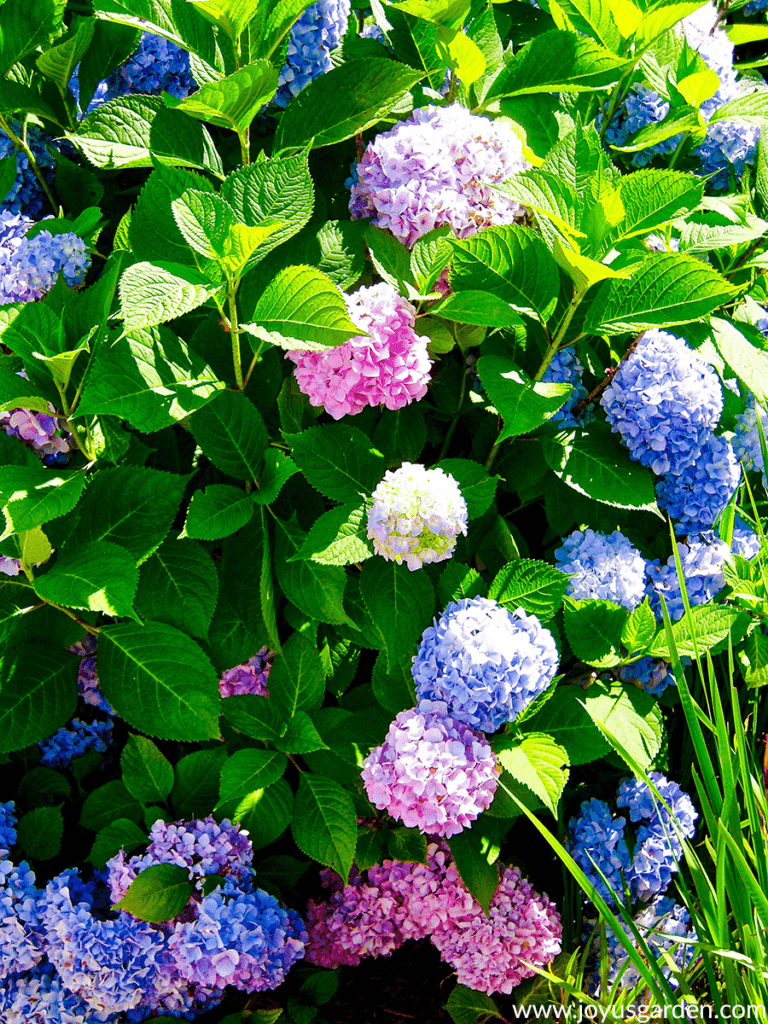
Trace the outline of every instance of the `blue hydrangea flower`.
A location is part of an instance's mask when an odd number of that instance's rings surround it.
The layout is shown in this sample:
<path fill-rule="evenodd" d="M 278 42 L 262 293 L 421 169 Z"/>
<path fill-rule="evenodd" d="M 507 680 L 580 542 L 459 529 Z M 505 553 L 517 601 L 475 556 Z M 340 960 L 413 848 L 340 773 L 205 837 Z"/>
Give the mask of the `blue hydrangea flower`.
<path fill-rule="evenodd" d="M 746 166 L 754 164 L 760 135 L 760 126 L 744 124 L 728 120 L 721 120 L 708 125 L 706 138 L 693 152 L 700 160 L 700 174 L 714 176 L 709 179 L 709 186 L 718 192 L 731 188 L 731 170 L 736 181 L 740 181 Z"/>
<path fill-rule="evenodd" d="M 764 434 L 768 442 L 768 414 L 751 399 L 747 410 L 736 417 L 736 424 L 733 442 L 733 448 L 736 456 L 748 470 L 762 471 L 765 483 L 766 477 L 760 435 L 757 421 L 758 409 Z"/>
<path fill-rule="evenodd" d="M 0 980 L 19 971 L 27 971 L 41 961 L 44 954 L 37 902 L 40 893 L 35 884 L 35 876 L 26 862 L 20 862 L 18 866 L 8 859 L 7 851 L 0 849 Z"/>
<path fill-rule="evenodd" d="M 718 422 L 723 406 L 722 390 L 714 370 L 696 357 L 685 341 L 666 331 L 654 329 L 645 332 L 628 358 L 621 363 L 601 401 L 612 429 L 620 433 L 632 457 L 659 474 L 680 473 L 695 461 L 703 445 Z"/>
<path fill-rule="evenodd" d="M 589 529 L 585 532 L 577 530 L 564 539 L 563 545 L 555 551 L 556 565 L 562 572 L 575 575 L 568 581 L 567 594 L 576 599 L 603 599 L 612 601 L 631 610 L 642 602 L 645 592 L 645 561 L 640 553 L 618 530 L 609 535 L 597 533 Z"/>
<path fill-rule="evenodd" d="M 99 753 L 105 753 L 112 741 L 112 720 L 85 722 L 75 717 L 71 722 L 72 728 L 63 727 L 46 740 L 40 741 L 38 745 L 42 751 L 41 764 L 48 767 L 67 768 L 73 759 L 81 756 L 92 747 Z"/>
<path fill-rule="evenodd" d="M 621 147 L 625 145 L 629 139 L 643 128 L 663 121 L 669 112 L 670 104 L 651 89 L 641 84 L 636 84 L 630 89 L 622 106 L 616 111 L 607 128 L 604 137 L 605 145 Z M 633 154 L 626 154 L 632 164 L 639 167 L 647 165 L 655 157 L 674 152 L 683 135 L 677 135 Z M 604 114 L 601 110 L 596 121 L 597 129 L 601 127 Z"/>
<path fill-rule="evenodd" d="M 723 565 L 731 556 L 730 549 L 711 532 L 689 539 L 687 544 L 678 543 L 678 549 L 689 602 L 692 606 L 708 603 L 725 585 Z M 685 609 L 678 579 L 674 556 L 670 556 L 665 565 L 661 567 L 658 560 L 646 563 L 649 580 L 646 591 L 651 600 L 651 606 L 658 619 L 662 618 L 660 594 L 664 594 L 670 618 L 673 622 L 682 618 Z"/>
<path fill-rule="evenodd" d="M 17 834 L 16 830 L 17 820 L 14 801 L 10 801 L 5 803 L 0 803 L 0 850 L 8 851 L 15 845 L 17 838 Z"/>
<path fill-rule="evenodd" d="M 543 377 L 543 382 L 569 383 L 573 385 L 573 390 L 567 401 L 552 417 L 551 422 L 560 424 L 564 428 L 582 427 L 593 421 L 595 414 L 592 405 L 586 406 L 577 416 L 573 410 L 589 395 L 581 379 L 583 367 L 572 346 L 558 351 L 548 367 Z"/>
<path fill-rule="evenodd" d="M 670 664 L 658 658 L 648 657 L 643 657 L 632 663 L 621 667 L 616 671 L 620 681 L 636 685 L 651 695 L 658 697 L 664 692 L 669 685 L 676 685 L 676 680 Z"/>
<path fill-rule="evenodd" d="M 735 514 L 734 525 L 732 537 L 732 549 L 734 553 L 750 560 L 756 556 L 761 548 L 760 536 L 747 525 L 739 514 Z"/>
<path fill-rule="evenodd" d="M 451 718 L 477 729 L 493 733 L 504 723 L 513 721 L 522 710 L 552 682 L 558 667 L 558 653 L 552 634 L 542 626 L 537 618 L 520 609 L 510 612 L 493 600 L 476 597 L 449 604 L 439 619 L 424 631 L 412 668 L 418 700 L 445 701 Z"/>
<path fill-rule="evenodd" d="M 21 214 L 34 220 L 39 218 L 49 205 L 42 187 L 25 154 L 15 149 L 13 141 L 0 129 L 0 161 L 15 154 L 17 168 L 15 181 L 10 190 L 0 202 L 0 209 L 10 213 Z M 55 162 L 46 145 L 47 138 L 37 127 L 30 125 L 27 129 L 27 142 L 41 171 L 49 184 L 53 182 Z M 12 129 L 21 131 L 20 126 L 14 123 Z"/>
<path fill-rule="evenodd" d="M 711 528 L 719 515 L 733 496 L 740 482 L 740 469 L 731 444 L 724 438 L 710 434 L 695 460 L 678 474 L 667 474 L 658 481 L 656 487 L 659 507 L 676 521 L 676 532 L 683 534 L 700 532 Z"/>
<path fill-rule="evenodd" d="M 300 917 L 295 911 L 283 909 L 274 897 L 259 889 L 244 892 L 228 880 L 224 885 L 201 901 L 196 920 L 177 925 L 170 939 L 170 946 L 181 974 L 194 984 L 223 988 L 229 984 L 245 992 L 272 990 L 280 984 L 293 963 L 304 956 L 304 949 L 308 936 Z"/>
<path fill-rule="evenodd" d="M 49 963 L 42 963 L 31 971 L 11 977 L 0 988 L 0 1021 L 4 1024 L 82 1024 L 86 1021 L 93 1022 L 106 1020 L 103 1015 L 93 1016 L 90 1007 L 64 986 L 61 978 Z"/>
<path fill-rule="evenodd" d="M 745 14 L 752 15 L 768 9 L 768 0 L 751 0 L 751 2 L 746 5 L 744 9 Z"/>
<path fill-rule="evenodd" d="M 288 44 L 286 62 L 281 70 L 274 102 L 284 108 L 309 82 L 330 70 L 332 66 L 330 54 L 340 43 L 347 26 L 350 10 L 350 0 L 320 0 L 306 10 L 291 28 Z"/>
<path fill-rule="evenodd" d="M 604 900 L 611 906 L 615 903 L 615 893 L 621 898 L 625 887 L 631 876 L 631 861 L 624 834 L 626 818 L 613 816 L 609 806 L 605 801 L 593 798 L 581 804 L 579 816 L 571 818 L 569 825 L 569 848 L 572 855 Z M 609 888 L 597 872 L 598 867 L 609 883 Z"/>
<path fill-rule="evenodd" d="M 22 215 L 3 210 L 0 214 L 0 305 L 12 302 L 24 302 L 36 300 L 53 287 L 59 274 L 63 273 L 67 283 L 72 286 L 81 283 L 90 265 L 90 252 L 86 243 L 71 232 L 54 235 L 44 229 L 31 239 L 25 236 L 33 222 Z"/>

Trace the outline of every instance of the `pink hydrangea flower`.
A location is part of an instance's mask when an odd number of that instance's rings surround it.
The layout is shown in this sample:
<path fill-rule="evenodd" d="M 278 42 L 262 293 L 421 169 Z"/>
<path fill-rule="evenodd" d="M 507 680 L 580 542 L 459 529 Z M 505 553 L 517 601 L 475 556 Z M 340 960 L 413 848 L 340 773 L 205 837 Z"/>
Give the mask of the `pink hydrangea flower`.
<path fill-rule="evenodd" d="M 524 159 L 521 141 L 506 123 L 475 115 L 459 104 L 439 108 L 432 106 L 415 111 L 411 117 L 370 142 L 357 168 L 357 179 L 352 188 L 350 206 L 353 219 L 371 217 L 373 224 L 391 232 L 395 237 L 409 247 L 433 228 L 449 225 L 458 238 L 465 238 L 488 226 L 513 223 L 525 218 L 525 208 L 492 187 L 530 166 Z"/>
<path fill-rule="evenodd" d="M 415 309 L 387 283 L 369 286 L 345 297 L 350 319 L 370 337 L 355 337 L 336 347 L 321 352 L 291 351 L 286 354 L 296 365 L 295 375 L 301 391 L 308 395 L 313 406 L 322 407 L 335 419 L 360 413 L 367 406 L 383 406 L 394 411 L 424 397 L 430 377 L 431 362 L 427 350 L 428 338 L 415 333 Z"/>
<path fill-rule="evenodd" d="M 399 713 L 391 725 L 384 743 L 372 751 L 363 763 L 362 776 L 368 796 L 372 803 L 409 827 L 417 827 L 423 832 L 446 837 L 456 835 L 489 806 L 494 797 L 500 772 L 495 756 L 482 734 L 448 716 L 446 702 L 424 700 L 415 708 Z"/>

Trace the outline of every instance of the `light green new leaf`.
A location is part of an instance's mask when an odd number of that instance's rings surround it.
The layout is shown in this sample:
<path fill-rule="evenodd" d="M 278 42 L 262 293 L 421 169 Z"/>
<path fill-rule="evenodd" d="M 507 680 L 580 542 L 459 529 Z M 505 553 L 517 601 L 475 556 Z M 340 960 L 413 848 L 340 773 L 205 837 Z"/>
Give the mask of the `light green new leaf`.
<path fill-rule="evenodd" d="M 95 21 L 90 18 L 74 16 L 69 31 L 62 41 L 39 56 L 36 61 L 37 67 L 63 91 L 67 88 L 73 72 L 90 45 L 95 31 Z"/>
<path fill-rule="evenodd" d="M 569 758 L 566 750 L 544 733 L 527 733 L 521 740 L 498 734 L 495 738 L 493 745 L 500 763 L 513 777 L 533 792 L 554 815 L 569 774 Z"/>
<path fill-rule="evenodd" d="M 546 621 L 552 617 L 561 605 L 568 583 L 568 576 L 550 564 L 542 561 L 527 558 L 518 560 L 503 567 L 494 579 L 490 587 L 488 596 L 511 610 L 520 607 L 525 611 L 534 614 L 542 621 Z"/>
<path fill-rule="evenodd" d="M 122 276 L 119 287 L 120 295 L 121 313 L 128 331 L 156 326 L 183 315 L 206 302 L 217 289 L 206 277 L 190 267 L 171 263 L 154 263 L 142 262 L 129 267 Z"/>
<path fill-rule="evenodd" d="M 261 60 L 247 65 L 222 80 L 201 85 L 198 91 L 178 102 L 169 102 L 168 95 L 164 97 L 168 106 L 197 119 L 239 133 L 244 133 L 265 103 L 274 95 L 278 81 L 278 71 L 269 61 Z"/>
<path fill-rule="evenodd" d="M 253 314 L 253 322 L 269 332 L 276 332 L 289 338 L 292 349 L 308 349 L 323 350 L 341 344 L 350 338 L 368 335 L 354 324 L 349 317 L 341 292 L 328 276 L 313 267 L 299 266 L 283 269 L 273 278 L 257 301 Z"/>

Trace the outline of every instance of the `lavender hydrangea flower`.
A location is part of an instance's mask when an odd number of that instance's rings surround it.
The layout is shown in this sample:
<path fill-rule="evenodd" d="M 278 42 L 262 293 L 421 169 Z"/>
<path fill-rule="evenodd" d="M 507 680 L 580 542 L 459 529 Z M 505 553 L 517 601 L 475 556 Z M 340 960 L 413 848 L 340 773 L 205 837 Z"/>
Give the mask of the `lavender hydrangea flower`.
<path fill-rule="evenodd" d="M 496 791 L 499 769 L 494 754 L 482 735 L 448 716 L 445 702 L 422 700 L 416 708 L 399 713 L 391 725 L 384 743 L 373 750 L 363 762 L 362 776 L 368 796 L 372 803 L 409 827 L 418 827 L 422 832 L 447 837 L 457 834 L 489 806 Z"/>
<path fill-rule="evenodd" d="M 16 408 L 10 411 L 0 412 L 0 425 L 7 436 L 12 436 L 25 443 L 40 457 L 44 464 L 50 467 L 67 464 L 70 457 L 70 446 L 68 438 L 60 434 L 68 432 L 57 416 L 46 413 L 36 412 L 22 408 Z"/>
<path fill-rule="evenodd" d="M 455 479 L 440 468 L 427 469 L 421 465 L 405 462 L 396 471 L 388 471 L 373 493 L 367 524 L 367 538 L 373 540 L 374 552 L 401 565 L 404 561 L 412 572 L 424 564 L 443 561 L 452 556 L 458 536 L 467 532 L 467 506 Z"/>
<path fill-rule="evenodd" d="M 690 538 L 687 544 L 678 543 L 678 549 L 689 602 L 692 606 L 708 603 L 725 585 L 723 566 L 731 557 L 731 551 L 725 543 L 716 538 L 711 531 L 698 538 Z M 649 581 L 646 590 L 657 618 L 662 619 L 660 595 L 664 594 L 670 618 L 673 622 L 682 618 L 685 608 L 679 584 L 674 556 L 670 556 L 665 566 L 660 566 L 657 560 L 646 564 Z"/>
<path fill-rule="evenodd" d="M 439 108 L 432 106 L 415 111 L 409 119 L 380 134 L 368 146 L 357 168 L 358 179 L 352 189 L 350 208 L 353 218 L 373 217 L 372 223 L 388 231 L 409 247 L 430 230 L 448 224 L 458 238 L 465 238 L 488 226 L 513 223 L 524 218 L 525 208 L 492 187 L 528 167 L 523 157 L 521 141 L 506 124 L 473 114 L 459 104 Z"/>
<path fill-rule="evenodd" d="M 740 469 L 731 445 L 725 438 L 710 435 L 703 444 L 695 460 L 678 474 L 668 474 L 658 481 L 656 487 L 659 507 L 676 521 L 676 533 L 695 533 L 710 529 L 736 491 L 740 480 Z"/>
<path fill-rule="evenodd" d="M 14 577 L 19 575 L 22 570 L 22 568 L 20 560 L 9 556 L 0 556 L 0 573 Z"/>
<path fill-rule="evenodd" d="M 6 850 L 0 849 L 0 979 L 4 979 L 14 973 L 29 970 L 41 961 L 44 954 L 37 903 L 40 893 L 35 884 L 35 876 L 27 863 L 23 861 L 16 865 L 9 859 Z"/>
<path fill-rule="evenodd" d="M 581 804 L 579 816 L 571 818 L 569 825 L 569 849 L 574 859 L 605 901 L 611 906 L 615 901 L 615 893 L 621 898 L 626 883 L 632 876 L 630 855 L 624 835 L 625 817 L 614 817 L 608 804 L 604 801 L 594 798 Z M 608 881 L 608 887 L 600 876 L 598 868 Z"/>
<path fill-rule="evenodd" d="M 569 383 L 573 385 L 573 391 L 563 406 L 555 413 L 550 422 L 557 423 L 564 428 L 584 427 L 594 419 L 595 415 L 593 407 L 589 405 L 576 415 L 573 410 L 588 396 L 587 389 L 581 381 L 584 367 L 571 346 L 558 351 L 547 368 L 542 380 L 544 382 Z"/>
<path fill-rule="evenodd" d="M 428 351 L 428 338 L 415 332 L 416 309 L 389 284 L 381 283 L 344 296 L 350 320 L 368 335 L 351 338 L 341 345 L 320 352 L 290 351 L 285 355 L 296 364 L 295 376 L 301 391 L 309 396 L 312 406 L 323 407 L 334 419 L 361 413 L 368 405 L 397 410 L 426 396 L 432 363 Z"/>
<path fill-rule="evenodd" d="M 668 686 L 677 684 L 670 664 L 661 659 L 648 656 L 617 669 L 617 676 L 621 682 L 634 684 L 652 696 L 660 697 Z"/>
<path fill-rule="evenodd" d="M 520 609 L 510 612 L 493 600 L 477 597 L 450 603 L 440 617 L 424 631 L 412 668 L 418 700 L 446 701 L 451 718 L 477 729 L 492 733 L 506 722 L 514 721 L 523 709 L 551 684 L 558 667 L 558 652 L 552 635 L 535 616 Z"/>
<path fill-rule="evenodd" d="M 6 195 L 0 201 L 0 209 L 4 212 L 23 215 L 29 218 L 38 219 L 49 205 L 41 184 L 29 163 L 28 157 L 16 148 L 7 134 L 0 129 L 0 161 L 14 155 L 16 159 L 16 174 L 15 181 Z M 26 135 L 26 140 L 40 169 L 48 184 L 52 184 L 54 175 L 54 159 L 48 150 L 46 137 L 36 126 L 28 125 Z M 21 127 L 15 123 L 11 126 L 14 131 L 21 131 Z"/>
<path fill-rule="evenodd" d="M 87 723 L 78 718 L 72 718 L 71 728 L 63 727 L 46 740 L 40 741 L 38 745 L 42 753 L 40 764 L 49 767 L 65 768 L 70 766 L 73 759 L 80 757 L 88 750 L 92 748 L 99 753 L 105 753 L 112 742 L 112 722 L 110 718 L 105 721 L 95 721 Z"/>
<path fill-rule="evenodd" d="M 83 640 L 77 642 L 68 648 L 69 652 L 78 655 L 81 659 L 78 671 L 78 694 L 86 703 L 109 715 L 115 715 L 114 710 L 104 696 L 99 683 L 96 667 L 97 638 L 87 633 Z"/>
<path fill-rule="evenodd" d="M 12 302 L 24 302 L 36 300 L 53 287 L 60 272 L 70 286 L 81 283 L 90 265 L 90 253 L 87 245 L 72 232 L 53 235 L 48 231 L 42 230 L 32 238 L 25 237 L 33 222 L 22 215 L 3 210 L 0 214 L 0 305 Z"/>
<path fill-rule="evenodd" d="M 733 445 L 734 452 L 736 456 L 749 471 L 753 469 L 763 473 L 763 479 L 766 483 L 766 476 L 758 424 L 758 410 L 764 435 L 768 441 L 768 414 L 755 401 L 751 400 L 746 411 L 736 417 L 736 424 Z"/>
<path fill-rule="evenodd" d="M 245 663 L 225 671 L 220 677 L 219 688 L 222 697 L 246 694 L 251 694 L 268 697 L 267 681 L 269 673 L 275 654 L 266 647 L 262 647 L 257 653 Z"/>
<path fill-rule="evenodd" d="M 652 468 L 656 474 L 680 473 L 695 461 L 703 445 L 718 422 L 723 406 L 722 390 L 714 370 L 699 359 L 682 339 L 666 331 L 653 329 L 645 332 L 628 358 L 621 363 L 601 401 L 612 429 L 619 432 L 628 448 L 631 457 Z"/>
<path fill-rule="evenodd" d="M 288 41 L 286 61 L 280 72 L 274 103 L 284 108 L 312 80 L 332 69 L 330 53 L 339 46 L 347 25 L 350 13 L 350 0 L 319 0 L 300 16 L 291 29 Z"/>
<path fill-rule="evenodd" d="M 14 801 L 9 801 L 5 803 L 0 803 L 0 850 L 9 851 L 15 844 L 17 840 L 17 833 L 16 829 L 17 821 L 17 817 L 15 813 L 15 805 Z"/>
<path fill-rule="evenodd" d="M 590 529 L 584 532 L 577 530 L 564 539 L 563 545 L 554 552 L 557 566 L 562 572 L 574 575 L 568 582 L 567 593 L 575 599 L 606 599 L 632 610 L 643 601 L 645 586 L 645 561 L 639 551 L 618 530 L 609 535 L 597 533 Z"/>

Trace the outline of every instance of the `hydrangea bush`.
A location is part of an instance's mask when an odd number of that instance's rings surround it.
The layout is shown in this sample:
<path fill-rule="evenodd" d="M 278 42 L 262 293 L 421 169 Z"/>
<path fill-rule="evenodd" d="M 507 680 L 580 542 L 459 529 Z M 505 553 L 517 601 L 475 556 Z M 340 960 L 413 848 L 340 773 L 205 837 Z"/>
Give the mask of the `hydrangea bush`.
<path fill-rule="evenodd" d="M 423 980 L 433 1021 L 444 1011 L 462 1024 L 543 1002 L 718 1005 L 735 991 L 768 1001 L 754 935 L 764 934 L 768 873 L 762 841 L 767 665 L 768 202 L 766 4 L 608 0 L 526 3 L 183 0 L 65 5 L 55 0 L 6 0 L 0 7 L 0 494 L 5 520 L 0 542 L 0 1024 L 116 1024 L 198 1018 L 212 1024 L 338 1024 L 377 957 L 392 957 L 392 990 L 417 942 L 444 974 Z M 709 890 L 699 857 L 719 858 Z"/>

